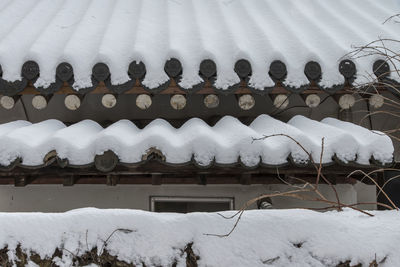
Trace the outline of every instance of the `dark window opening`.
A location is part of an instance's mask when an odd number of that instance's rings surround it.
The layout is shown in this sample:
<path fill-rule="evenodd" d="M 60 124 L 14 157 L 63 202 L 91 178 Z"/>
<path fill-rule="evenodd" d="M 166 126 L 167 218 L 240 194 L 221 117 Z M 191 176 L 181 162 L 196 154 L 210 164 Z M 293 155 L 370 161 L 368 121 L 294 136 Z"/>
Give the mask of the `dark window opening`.
<path fill-rule="evenodd" d="M 233 198 L 209 198 L 171 197 L 151 197 L 151 211 L 158 212 L 172 212 L 179 213 L 202 212 L 213 212 L 229 210 L 233 210 Z"/>

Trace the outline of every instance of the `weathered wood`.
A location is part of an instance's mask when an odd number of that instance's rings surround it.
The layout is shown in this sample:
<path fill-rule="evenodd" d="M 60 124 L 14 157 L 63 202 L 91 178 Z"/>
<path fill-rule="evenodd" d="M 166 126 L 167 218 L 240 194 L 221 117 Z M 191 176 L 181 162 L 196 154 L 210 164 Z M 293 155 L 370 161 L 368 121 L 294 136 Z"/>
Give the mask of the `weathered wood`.
<path fill-rule="evenodd" d="M 240 183 L 243 185 L 251 185 L 252 181 L 251 178 L 252 180 L 252 174 L 250 173 L 243 173 L 242 175 L 241 173 L 240 179 Z"/>
<path fill-rule="evenodd" d="M 217 95 L 213 94 L 210 94 L 204 97 L 204 105 L 208 108 L 212 109 L 213 108 L 217 108 L 219 105 L 219 97 Z"/>
<path fill-rule="evenodd" d="M 221 166 L 215 165 L 205 169 L 201 169 L 201 173 L 206 174 L 236 176 L 242 173 L 250 173 L 254 176 L 255 174 L 260 175 L 277 175 L 277 168 L 280 174 L 294 175 L 299 176 L 299 175 L 307 177 L 310 176 L 315 178 L 316 172 L 314 167 L 310 166 L 300 168 L 291 165 L 274 168 L 264 166 L 260 166 L 250 169 L 245 168 L 239 163 L 226 166 Z M 190 163 L 183 165 L 176 166 L 170 165 L 158 160 L 152 160 L 138 165 L 119 165 L 112 171 L 107 174 L 130 175 L 138 175 L 155 173 L 172 174 L 179 174 L 186 177 L 199 173 L 200 169 L 195 165 Z M 0 171 L 0 179 L 8 177 L 24 176 L 31 175 L 35 177 L 41 175 L 52 175 L 58 177 L 70 174 L 79 175 L 91 176 L 106 175 L 94 167 L 70 168 L 68 166 L 62 169 L 55 164 L 46 168 L 34 169 L 26 169 L 22 167 L 16 167 L 11 171 Z M 360 168 L 366 172 L 374 170 L 380 167 L 368 166 L 370 167 L 356 166 L 344 166 L 336 164 L 323 167 L 324 174 L 348 175 L 348 173 Z"/>
<path fill-rule="evenodd" d="M 311 108 L 315 108 L 318 107 L 321 101 L 320 97 L 316 94 L 311 94 L 307 95 L 302 95 L 305 96 L 305 102 L 307 106 Z"/>
<path fill-rule="evenodd" d="M 186 94 L 187 92 L 178 87 L 172 80 L 168 88 L 159 94 Z M 139 80 L 137 80 L 135 85 L 130 89 L 124 92 L 123 94 L 149 94 L 141 85 Z M 107 88 L 103 82 L 100 82 L 96 88 L 87 94 L 100 94 L 113 93 Z M 216 92 L 212 85 L 207 81 L 204 87 L 200 90 L 195 92 L 195 94 L 215 94 Z M 71 88 L 69 84 L 65 82 L 59 90 L 54 93 L 57 94 L 74 94 L 77 92 Z M 17 93 L 20 95 L 31 95 L 40 94 L 34 87 L 31 83 L 20 92 Z M 301 94 L 322 94 L 325 92 L 312 83 L 310 88 L 302 92 Z M 285 88 L 277 84 L 274 88 L 269 94 L 273 95 L 278 94 L 287 94 L 288 92 Z M 240 95 L 253 92 L 243 84 L 232 94 Z M 351 87 L 347 83 L 344 89 L 335 92 L 335 95 L 339 95 L 347 93 Z M 385 87 L 376 85 L 379 92 L 384 92 L 388 90 Z"/>
<path fill-rule="evenodd" d="M 136 97 L 136 106 L 141 109 L 144 110 L 149 109 L 152 104 L 152 100 L 150 95 L 146 94 L 141 94 Z"/>
<path fill-rule="evenodd" d="M 186 103 L 187 101 L 185 96 L 180 94 L 176 94 L 171 97 L 170 102 L 171 107 L 176 110 L 181 110 L 185 108 L 186 107 Z"/>
<path fill-rule="evenodd" d="M 200 185 L 207 185 L 207 178 L 206 174 L 198 174 L 197 176 L 199 186 Z"/>
<path fill-rule="evenodd" d="M 351 109 L 340 109 L 338 115 L 338 119 L 344 121 L 349 122 L 353 122 L 353 113 Z"/>
<path fill-rule="evenodd" d="M 71 186 L 75 184 L 107 184 L 107 176 L 112 177 L 118 177 L 118 181 L 114 181 L 114 184 L 151 184 L 155 185 L 162 184 L 199 184 L 203 185 L 208 184 L 244 184 L 237 175 L 229 174 L 224 174 L 202 173 L 200 177 L 199 174 L 195 172 L 189 174 L 173 173 L 162 174 L 157 172 L 155 176 L 163 176 L 160 178 L 158 177 L 153 180 L 153 175 L 143 174 L 135 174 L 120 172 L 112 172 L 108 174 L 99 172 L 95 173 L 89 172 L 79 172 L 72 174 L 73 170 L 69 170 L 68 173 L 53 174 L 41 173 L 36 173 L 36 179 L 21 184 L 38 184 L 65 184 L 65 186 Z M 282 184 L 281 180 L 277 179 L 277 174 L 260 174 L 252 173 L 251 184 L 255 185 L 260 184 Z M 335 174 L 337 184 L 353 184 L 358 180 L 354 179 L 347 179 L 345 174 Z M 0 177 L 0 185 L 10 185 L 15 184 L 15 179 L 11 176 Z M 306 176 L 298 175 L 305 181 L 311 183 L 315 183 L 315 176 L 310 174 Z M 60 178 L 60 174 L 64 177 L 70 176 L 74 176 L 74 180 L 69 180 L 66 178 Z M 108 180 L 109 185 L 112 185 L 112 179 Z M 321 180 L 321 184 L 325 184 L 325 182 Z M 362 177 L 358 177 L 359 181 Z"/>
<path fill-rule="evenodd" d="M 110 174 L 106 176 L 106 184 L 109 186 L 116 186 L 118 184 L 119 180 L 119 176 L 117 175 L 112 175 Z"/>
<path fill-rule="evenodd" d="M 174 94 L 186 95 L 187 93 L 188 92 L 184 90 L 174 85 L 175 86 L 170 86 L 166 89 L 159 93 L 162 95 L 176 95 Z M 171 80 L 170 85 L 174 84 L 174 80 Z"/>
<path fill-rule="evenodd" d="M 249 88 L 242 86 L 238 88 L 234 93 L 236 96 L 240 95 L 238 96 L 246 94 L 251 94 L 253 93 L 252 90 L 249 89 Z"/>
<path fill-rule="evenodd" d="M 78 110 L 81 105 L 81 98 L 74 94 L 70 94 L 65 97 L 64 103 L 66 108 L 72 111 Z"/>
<path fill-rule="evenodd" d="M 162 183 L 162 174 L 158 173 L 153 173 L 151 176 L 151 184 L 154 185 L 161 185 Z"/>
<path fill-rule="evenodd" d="M 14 177 L 14 183 L 15 187 L 23 187 L 29 184 L 34 180 L 32 176 L 27 175 L 25 176 L 20 176 Z"/>
<path fill-rule="evenodd" d="M 339 97 L 338 102 L 340 108 L 345 110 L 349 109 L 354 106 L 355 102 L 356 102 L 355 97 L 351 94 L 344 94 Z M 337 99 L 337 97 L 333 97 L 336 99 Z"/>
<path fill-rule="evenodd" d="M 69 175 L 68 175 L 64 177 L 63 178 L 63 186 L 73 186 L 76 182 L 78 180 L 78 176 L 74 175 L 75 174 L 71 174 Z"/>
<path fill-rule="evenodd" d="M 13 108 L 14 108 L 16 102 L 15 97 L 7 96 L 1 96 L 0 100 L 0 104 L 2 108 L 9 110 Z"/>
<path fill-rule="evenodd" d="M 110 109 L 116 106 L 117 102 L 117 99 L 115 95 L 111 94 L 104 94 L 101 101 L 104 107 Z"/>
<path fill-rule="evenodd" d="M 252 109 L 255 105 L 255 100 L 253 96 L 249 94 L 244 94 L 239 97 L 238 102 L 239 107 L 243 110 L 248 110 Z"/>
<path fill-rule="evenodd" d="M 273 100 L 273 104 L 276 108 L 281 109 L 286 109 L 289 104 L 289 99 L 287 95 L 283 94 L 277 94 L 279 95 L 274 95 L 271 97 Z"/>
<path fill-rule="evenodd" d="M 375 95 L 371 95 L 368 100 L 369 101 L 369 105 L 374 108 L 377 109 L 381 108 L 384 104 L 384 97 L 382 95 L 378 94 L 373 94 Z"/>
<path fill-rule="evenodd" d="M 336 185 L 337 184 L 337 180 L 335 175 L 330 174 L 326 174 L 328 175 L 325 175 L 326 178 L 332 185 Z"/>
<path fill-rule="evenodd" d="M 48 104 L 48 100 L 45 96 L 41 95 L 35 95 L 32 99 L 32 106 L 36 109 L 41 110 L 46 108 Z"/>
<path fill-rule="evenodd" d="M 152 184 L 152 174 L 162 175 L 162 184 L 199 184 L 199 174 L 206 176 L 206 184 L 241 184 L 245 183 L 246 179 L 240 179 L 242 174 L 251 175 L 251 184 L 279 184 L 283 182 L 277 178 L 278 172 L 281 176 L 290 177 L 297 177 L 311 183 L 315 182 L 317 173 L 314 167 L 309 167 L 301 168 L 288 166 L 276 168 L 269 168 L 260 166 L 250 170 L 244 168 L 239 164 L 228 167 L 216 166 L 200 170 L 192 164 L 176 167 L 165 164 L 158 161 L 149 161 L 142 165 L 129 167 L 120 165 L 111 171 L 105 173 L 98 170 L 94 167 L 76 168 L 66 167 L 62 169 L 54 165 L 39 169 L 25 169 L 18 167 L 11 171 L 0 171 L 0 184 L 15 184 L 15 178 L 20 179 L 20 184 L 63 184 L 67 180 L 63 178 L 73 177 L 73 181 L 68 184 L 107 184 L 107 175 L 119 176 L 118 184 Z M 347 178 L 348 173 L 360 167 L 332 165 L 323 168 L 324 174 L 334 176 L 337 184 L 349 183 L 353 184 L 356 180 L 355 179 L 361 180 L 364 176 L 356 175 L 351 178 Z M 29 176 L 36 179 L 23 182 L 20 178 L 25 178 Z M 366 173 L 376 168 L 362 168 Z"/>

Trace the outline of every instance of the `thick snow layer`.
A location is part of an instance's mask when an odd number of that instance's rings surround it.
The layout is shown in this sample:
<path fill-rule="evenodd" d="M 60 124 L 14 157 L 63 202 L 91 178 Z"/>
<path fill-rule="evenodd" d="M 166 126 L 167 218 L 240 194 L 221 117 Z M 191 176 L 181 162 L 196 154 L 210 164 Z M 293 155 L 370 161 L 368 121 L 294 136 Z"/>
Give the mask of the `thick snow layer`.
<path fill-rule="evenodd" d="M 234 232 L 229 237 L 221 238 L 204 234 L 225 234 L 233 227 L 235 220 L 227 220 L 215 213 L 193 213 L 189 214 L 155 213 L 132 210 L 101 210 L 89 208 L 62 213 L 0 213 L 0 247 L 9 246 L 11 259 L 16 247 L 19 243 L 24 251 L 34 251 L 42 257 L 51 257 L 57 247 L 64 248 L 62 258 L 58 262 L 59 266 L 71 266 L 72 254 L 80 255 L 94 247 L 102 248 L 104 240 L 109 237 L 106 248 L 113 255 L 124 261 L 147 266 L 171 266 L 176 260 L 179 266 L 185 266 L 185 255 L 181 250 L 188 244 L 193 242 L 193 252 L 200 257 L 198 266 L 255 266 L 335 266 L 340 262 L 351 261 L 351 265 L 361 264 L 366 267 L 374 260 L 381 262 L 379 266 L 397 266 L 400 261 L 400 249 L 398 245 L 400 238 L 400 229 L 398 225 L 400 213 L 396 211 L 371 211 L 375 216 L 371 217 L 352 210 L 321 213 L 305 210 L 260 210 L 246 211 Z M 110 236 L 115 229 L 125 229 L 133 231 L 117 232 Z M 234 212 L 229 211 L 223 213 L 226 217 Z"/>
<path fill-rule="evenodd" d="M 366 155 L 370 155 L 372 154 L 375 159 L 379 158 L 383 158 L 387 157 L 389 153 L 393 151 L 393 149 L 389 142 L 385 142 L 381 140 L 385 139 L 389 141 L 390 137 L 379 131 L 373 131 L 374 134 L 372 136 L 370 130 L 364 128 L 349 122 L 345 122 L 331 118 L 325 118 L 320 122 L 333 126 L 340 128 L 345 131 L 350 132 L 357 132 L 357 139 L 355 140 L 357 143 L 357 162 L 361 164 L 368 164 L 370 158 L 365 157 Z M 381 155 L 382 152 L 387 155 Z"/>
<path fill-rule="evenodd" d="M 361 46 L 379 38 L 399 39 L 399 26 L 394 23 L 382 23 L 389 17 L 400 11 L 400 2 L 396 0 L 339 0 L 335 1 L 313 0 L 233 0 L 204 0 L 200 1 L 168 0 L 154 1 L 132 0 L 67 0 L 0 0 L 0 61 L 3 71 L 3 80 L 12 81 L 20 79 L 22 64 L 28 60 L 35 60 L 40 65 L 40 76 L 35 85 L 46 87 L 55 81 L 55 67 L 65 60 L 74 67 L 75 81 L 74 88 L 90 87 L 92 68 L 97 62 L 104 62 L 110 67 L 112 84 L 121 84 L 130 80 L 126 70 L 133 60 L 145 62 L 147 72 L 143 84 L 152 89 L 169 80 L 164 71 L 164 63 L 171 57 L 179 58 L 183 66 L 182 87 L 189 88 L 203 81 L 198 74 L 200 62 L 205 59 L 215 60 L 218 72 L 216 86 L 225 89 L 238 82 L 239 78 L 234 71 L 234 64 L 239 59 L 247 59 L 252 65 L 252 75 L 249 82 L 254 87 L 260 89 L 274 84 L 268 74 L 269 64 L 275 60 L 281 60 L 286 64 L 288 72 L 286 84 L 297 87 L 309 83 L 303 71 L 305 64 L 310 61 L 319 61 L 323 72 L 321 85 L 327 87 L 343 83 L 344 79 L 338 70 L 338 64 L 348 52 L 353 50 L 352 46 Z M 354 59 L 358 72 L 357 82 L 364 82 L 366 74 L 372 72 L 372 66 L 377 57 L 370 57 Z M 385 44 L 393 51 L 400 51 L 398 44 Z"/>
<path fill-rule="evenodd" d="M 104 129 L 96 122 L 89 120 L 85 120 L 68 127 L 58 120 L 49 120 L 34 124 L 22 121 L 13 122 L 0 125 L 0 165 L 7 166 L 19 157 L 24 165 L 35 166 L 43 164 L 43 160 L 48 153 L 55 150 L 59 158 L 68 160 L 71 165 L 82 165 L 92 163 L 96 155 L 100 155 L 109 150 L 115 151 L 122 163 L 139 163 L 150 148 L 155 148 L 161 151 L 168 163 L 185 163 L 191 161 L 192 157 L 199 164 L 205 166 L 213 163 L 228 164 L 236 163 L 239 159 L 247 166 L 255 166 L 260 163 L 271 165 L 285 164 L 290 155 L 296 163 L 303 163 L 309 161 L 308 151 L 312 156 L 314 161 L 319 163 L 323 137 L 324 143 L 323 163 L 332 162 L 333 155 L 345 163 L 355 161 L 360 164 L 369 164 L 369 160 L 373 157 L 382 163 L 388 163 L 392 162 L 394 148 L 391 140 L 388 136 L 364 128 L 351 123 L 344 122 L 331 118 L 324 119 L 320 122 L 301 116 L 295 116 L 286 124 L 267 115 L 261 115 L 248 126 L 241 123 L 238 119 L 228 116 L 224 117 L 212 127 L 200 119 L 196 118 L 191 119 L 178 129 L 171 126 L 167 121 L 160 119 L 155 120 L 141 130 L 129 120 L 121 120 Z M 276 134 L 281 134 L 291 136 L 295 142 L 286 136 L 274 136 L 255 141 L 253 139 Z M 301 144 L 306 151 L 303 150 L 295 141 Z"/>

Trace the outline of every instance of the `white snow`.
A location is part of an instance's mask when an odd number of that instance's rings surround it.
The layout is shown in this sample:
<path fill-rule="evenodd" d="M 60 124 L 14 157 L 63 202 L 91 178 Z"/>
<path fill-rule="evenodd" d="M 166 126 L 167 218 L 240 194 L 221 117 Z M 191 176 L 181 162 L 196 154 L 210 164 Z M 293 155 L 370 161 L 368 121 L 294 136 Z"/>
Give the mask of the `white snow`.
<path fill-rule="evenodd" d="M 357 125 L 330 118 L 325 119 L 320 122 L 301 116 L 295 116 L 286 124 L 267 115 L 260 115 L 248 127 L 232 116 L 225 116 L 212 127 L 200 119 L 196 118 L 191 119 L 178 129 L 171 126 L 166 120 L 156 119 L 144 128 L 140 129 L 130 121 L 126 120 L 118 121 L 105 129 L 95 122 L 88 119 L 67 127 L 62 122 L 55 120 L 49 120 L 33 124 L 22 121 L 13 122 L 0 125 L 0 165 L 7 166 L 17 158 L 21 158 L 24 165 L 34 166 L 41 165 L 46 154 L 54 150 L 61 159 L 68 159 L 69 163 L 75 165 L 82 165 L 92 163 L 96 155 L 100 155 L 109 150 L 115 151 L 122 163 L 137 163 L 142 161 L 142 157 L 151 148 L 156 148 L 162 152 L 168 163 L 187 163 L 193 158 L 199 164 L 205 166 L 209 165 L 214 161 L 220 164 L 230 164 L 238 162 L 239 158 L 247 166 L 255 166 L 260 163 L 271 165 L 278 165 L 286 163 L 290 155 L 296 163 L 303 163 L 309 160 L 308 152 L 312 155 L 314 161 L 319 163 L 322 143 L 324 137 L 324 151 L 322 162 L 327 163 L 332 162 L 333 155 L 344 162 L 355 161 L 360 164 L 368 165 L 372 156 L 378 161 L 385 164 L 392 162 L 394 149 L 391 139 L 382 133 L 374 132 Z M 255 141 L 254 138 L 261 138 L 275 134 L 284 134 L 294 138 L 292 140 L 286 136 L 274 136 Z M 299 142 L 306 151 L 301 148 L 295 141 Z"/>
<path fill-rule="evenodd" d="M 393 149 L 389 141 L 390 137 L 381 132 L 377 131 L 372 131 L 373 135 L 371 135 L 371 131 L 369 130 L 349 122 L 345 122 L 331 118 L 324 118 L 321 122 L 340 128 L 345 131 L 352 133 L 357 133 L 355 141 L 357 144 L 357 162 L 361 164 L 368 164 L 370 158 L 365 157 L 366 155 L 370 155 L 372 154 L 375 159 L 380 158 L 389 158 L 391 153 L 393 153 Z M 382 140 L 386 139 L 386 141 Z"/>
<path fill-rule="evenodd" d="M 346 209 L 342 212 L 335 211 L 320 213 L 307 210 L 258 210 L 246 211 L 234 232 L 229 237 L 221 238 L 204 234 L 225 234 L 230 231 L 236 220 L 226 220 L 215 213 L 193 213 L 189 214 L 155 213 L 133 210 L 102 210 L 88 208 L 62 213 L 0 213 L 0 247 L 8 246 L 10 250 L 9 255 L 13 254 L 18 243 L 25 252 L 34 251 L 42 257 L 51 257 L 56 247 L 63 248 L 63 258 L 58 261 L 59 266 L 71 266 L 72 253 L 79 255 L 96 246 L 100 249 L 107 238 L 117 229 L 129 229 L 131 233 L 118 231 L 109 238 L 106 248 L 112 255 L 116 255 L 119 259 L 139 265 L 143 262 L 147 266 L 171 266 L 174 261 L 178 261 L 178 266 L 185 266 L 185 254 L 181 251 L 188 244 L 193 242 L 193 252 L 200 257 L 198 266 L 255 266 L 335 266 L 340 262 L 351 261 L 351 265 L 361 264 L 367 266 L 376 259 L 380 266 L 397 266 L 400 261 L 400 249 L 398 245 L 400 238 L 400 230 L 399 225 L 400 213 L 396 211 L 371 211 L 375 216 L 371 217 L 356 211 Z M 232 215 L 234 211 L 225 211 L 224 216 Z"/>
<path fill-rule="evenodd" d="M 318 158 L 316 161 L 319 162 L 322 145 L 322 138 L 324 138 L 324 149 L 322 162 L 329 162 L 334 154 L 342 161 L 346 163 L 350 161 L 355 161 L 360 164 L 368 165 L 372 155 L 383 163 L 390 163 L 394 152 L 393 145 L 390 138 L 382 132 L 369 130 L 353 123 L 345 122 L 332 118 L 325 118 L 320 122 L 306 118 L 306 117 L 297 115 L 290 120 L 288 124 L 292 125 L 303 131 L 313 142 L 314 146 L 312 150 L 314 159 Z"/>
<path fill-rule="evenodd" d="M 400 3 L 396 0 L 339 0 L 335 1 L 313 0 L 233 0 L 204 0 L 200 1 L 162 0 L 156 2 L 136 0 L 100 0 L 96 1 L 80 0 L 18 0 L 12 1 L 0 0 L 0 61 L 3 71 L 3 80 L 12 81 L 20 79 L 21 67 L 26 60 L 35 60 L 40 66 L 40 76 L 35 85 L 46 87 L 55 81 L 55 67 L 65 60 L 73 66 L 75 78 L 74 89 L 90 86 L 92 67 L 98 62 L 104 62 L 110 67 L 112 84 L 121 84 L 129 80 L 127 73 L 129 63 L 135 60 L 145 62 L 147 72 L 143 84 L 152 89 L 169 80 L 164 71 L 164 62 L 172 57 L 179 58 L 183 67 L 183 74 L 180 85 L 188 89 L 202 81 L 198 74 L 200 62 L 205 59 L 214 59 L 218 71 L 216 87 L 224 89 L 238 82 L 239 78 L 234 71 L 234 64 L 240 58 L 246 59 L 253 65 L 250 85 L 258 89 L 274 85 L 268 74 L 269 63 L 279 59 L 286 64 L 288 72 L 286 85 L 299 86 L 309 83 L 303 71 L 307 61 L 318 61 L 323 71 L 321 85 L 327 87 L 344 82 L 338 70 L 338 64 L 348 52 L 352 51 L 354 46 L 361 46 L 379 38 L 399 39 L 399 26 L 392 22 L 382 23 L 389 17 L 400 11 Z M 362 83 L 372 71 L 372 66 L 377 57 L 354 58 L 358 73 L 356 82 Z M 394 51 L 399 51 L 400 45 L 393 42 L 385 46 Z"/>

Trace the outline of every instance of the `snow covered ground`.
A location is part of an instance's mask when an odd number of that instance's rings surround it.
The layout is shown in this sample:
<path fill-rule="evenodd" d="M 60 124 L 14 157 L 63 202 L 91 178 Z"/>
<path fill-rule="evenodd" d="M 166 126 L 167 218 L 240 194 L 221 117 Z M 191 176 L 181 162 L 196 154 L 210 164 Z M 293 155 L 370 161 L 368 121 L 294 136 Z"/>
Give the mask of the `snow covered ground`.
<path fill-rule="evenodd" d="M 352 210 L 340 212 L 335 211 L 320 213 L 307 210 L 255 210 L 245 212 L 235 231 L 228 237 L 223 238 L 204 234 L 223 234 L 228 233 L 236 221 L 224 219 L 216 213 L 160 214 L 134 210 L 102 210 L 88 208 L 62 213 L 0 213 L 0 243 L 2 247 L 8 246 L 10 260 L 15 259 L 15 249 L 19 243 L 25 252 L 34 251 L 43 258 L 52 256 L 56 248 L 63 248 L 63 257 L 55 259 L 59 266 L 71 266 L 73 255 L 80 255 L 96 246 L 100 249 L 108 237 L 106 249 L 111 255 L 116 255 L 121 260 L 147 266 L 170 266 L 175 262 L 180 266 L 186 266 L 186 255 L 183 250 L 188 244 L 193 243 L 192 248 L 195 255 L 199 256 L 198 265 L 203 266 L 335 266 L 341 262 L 351 261 L 351 266 L 360 263 L 367 267 L 374 259 L 382 266 L 398 266 L 400 259 L 400 229 L 399 225 L 400 213 L 396 211 L 372 211 L 375 216 L 371 217 Z M 234 213 L 230 211 L 223 214 L 228 215 Z M 117 229 L 126 229 L 113 233 Z M 30 267 L 36 264 L 29 262 Z"/>

